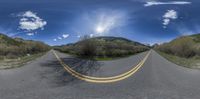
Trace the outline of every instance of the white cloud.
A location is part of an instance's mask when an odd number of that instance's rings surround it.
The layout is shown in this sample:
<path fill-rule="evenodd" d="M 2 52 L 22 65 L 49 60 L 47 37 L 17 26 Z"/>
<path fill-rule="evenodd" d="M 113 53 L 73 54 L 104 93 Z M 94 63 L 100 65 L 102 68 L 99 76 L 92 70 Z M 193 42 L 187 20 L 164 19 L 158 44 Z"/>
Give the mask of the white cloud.
<path fill-rule="evenodd" d="M 53 41 L 57 41 L 57 39 L 53 39 Z"/>
<path fill-rule="evenodd" d="M 93 35 L 105 35 L 106 33 L 110 33 L 110 31 L 115 30 L 113 29 L 118 28 L 127 24 L 127 21 L 129 18 L 126 12 L 117 10 L 106 10 L 105 12 L 105 8 L 104 10 L 100 11 L 102 10 L 96 11 L 95 15 L 96 14 L 97 15 L 96 18 L 94 26 L 94 30 L 95 34 Z"/>
<path fill-rule="evenodd" d="M 64 39 L 69 37 L 69 34 L 63 34 L 62 36 Z"/>
<path fill-rule="evenodd" d="M 98 33 L 108 32 L 110 30 L 118 26 L 120 23 L 118 23 L 119 21 L 123 19 L 123 15 L 119 14 L 114 12 L 115 13 L 110 13 L 110 15 L 106 14 L 104 14 L 100 15 L 97 25 L 95 28 L 95 31 Z"/>
<path fill-rule="evenodd" d="M 94 37 L 94 34 L 90 34 L 90 36 L 89 34 L 90 38 Z"/>
<path fill-rule="evenodd" d="M 59 40 L 62 40 L 62 37 L 58 37 Z"/>
<path fill-rule="evenodd" d="M 169 10 L 164 14 L 163 18 L 173 19 L 177 19 L 177 12 L 174 10 Z"/>
<path fill-rule="evenodd" d="M 42 19 L 38 16 L 37 15 L 37 14 L 31 11 L 26 11 L 26 12 L 19 14 L 18 17 L 22 17 L 21 18 L 19 22 L 19 28 L 23 30 L 32 31 L 33 30 L 42 29 L 43 30 L 45 25 L 48 23 Z"/>
<path fill-rule="evenodd" d="M 61 34 L 63 35 L 56 37 L 58 38 L 53 39 L 53 41 L 56 41 L 65 39 L 69 37 L 69 34 Z"/>
<path fill-rule="evenodd" d="M 167 11 L 163 16 L 163 24 L 164 26 L 162 27 L 166 28 L 166 26 L 171 22 L 169 21 L 174 20 L 178 18 L 178 15 L 176 11 L 174 10 L 167 10 Z"/>
<path fill-rule="evenodd" d="M 28 36 L 33 36 L 35 34 L 33 33 L 27 33 Z"/>
<path fill-rule="evenodd" d="M 170 21 L 170 19 L 164 19 L 163 21 L 163 25 L 168 25 Z"/>
<path fill-rule="evenodd" d="M 152 1 L 148 1 L 150 2 L 145 2 L 147 3 L 143 5 L 146 7 L 148 6 L 161 5 L 180 5 L 191 4 L 191 2 L 183 1 L 176 1 L 164 2 Z"/>
<path fill-rule="evenodd" d="M 77 38 L 80 38 L 82 36 L 78 35 L 77 34 Z"/>

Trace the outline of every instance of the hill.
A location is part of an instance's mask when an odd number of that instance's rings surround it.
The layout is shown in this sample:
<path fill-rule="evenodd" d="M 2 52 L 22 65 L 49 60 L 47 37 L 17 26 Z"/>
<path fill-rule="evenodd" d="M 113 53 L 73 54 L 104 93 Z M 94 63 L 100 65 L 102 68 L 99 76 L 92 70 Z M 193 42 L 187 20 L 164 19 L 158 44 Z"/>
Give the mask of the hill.
<path fill-rule="evenodd" d="M 191 68 L 199 69 L 200 67 L 200 38 L 200 34 L 194 34 L 196 35 L 191 35 L 179 37 L 169 42 L 159 45 L 158 44 L 155 48 L 160 55 L 161 55 L 170 61 L 178 65 L 186 67 Z"/>
<path fill-rule="evenodd" d="M 25 56 L 28 54 L 35 54 L 49 50 L 50 47 L 48 45 L 38 41 L 26 40 L 19 38 L 12 38 L 7 36 L 3 34 L 0 34 L 0 59 L 5 58 L 15 58 Z"/>
<path fill-rule="evenodd" d="M 167 43 L 162 44 L 156 47 L 156 49 L 157 49 L 168 54 L 172 54 L 180 57 L 190 58 L 188 57 L 200 56 L 200 34 L 194 34 L 196 35 L 191 35 L 179 37 Z"/>
<path fill-rule="evenodd" d="M 3 34 L 0 34 L 0 44 L 11 45 L 17 45 L 22 43 L 18 41 Z"/>
<path fill-rule="evenodd" d="M 141 52 L 145 51 L 149 49 L 149 46 L 147 46 L 138 42 L 132 41 L 125 38 L 119 37 L 113 37 L 101 36 L 103 37 L 85 38 L 73 44 L 69 44 L 60 46 L 53 47 L 56 49 L 60 51 L 65 52 L 70 54 L 74 54 L 79 56 L 90 57 L 118 57 L 135 54 Z"/>
<path fill-rule="evenodd" d="M 94 37 L 94 38 L 90 38 L 91 40 L 95 40 L 95 41 L 116 42 L 117 43 L 117 42 L 121 42 L 121 43 L 127 43 L 127 44 L 130 44 L 135 46 L 147 46 L 143 44 L 135 41 L 133 41 L 122 37 L 100 36 L 100 37 Z M 76 43 L 82 42 L 82 41 L 80 41 Z M 84 41 L 84 40 L 83 40 Z"/>

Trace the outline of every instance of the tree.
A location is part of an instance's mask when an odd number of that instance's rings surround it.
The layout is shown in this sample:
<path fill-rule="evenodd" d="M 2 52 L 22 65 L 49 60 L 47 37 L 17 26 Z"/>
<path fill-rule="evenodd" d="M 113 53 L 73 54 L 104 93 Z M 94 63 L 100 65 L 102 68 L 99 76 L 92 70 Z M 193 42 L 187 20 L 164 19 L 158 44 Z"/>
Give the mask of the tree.
<path fill-rule="evenodd" d="M 89 36 L 85 35 L 87 36 L 83 36 L 85 37 L 81 40 L 83 41 L 80 41 L 80 53 L 79 54 L 84 57 L 94 57 L 96 54 L 97 49 L 96 42 L 95 40 L 91 39 L 89 39 Z"/>

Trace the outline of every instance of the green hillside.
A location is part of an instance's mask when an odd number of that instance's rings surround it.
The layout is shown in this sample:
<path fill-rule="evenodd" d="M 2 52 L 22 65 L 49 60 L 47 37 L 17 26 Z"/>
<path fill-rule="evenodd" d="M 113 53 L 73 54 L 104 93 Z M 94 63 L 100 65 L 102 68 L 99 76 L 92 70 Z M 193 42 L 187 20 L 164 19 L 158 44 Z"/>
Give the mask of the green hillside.
<path fill-rule="evenodd" d="M 175 39 L 167 43 L 162 44 L 155 47 L 156 50 L 163 56 L 167 59 L 179 65 L 191 68 L 200 68 L 200 34 L 194 34 L 196 35 L 183 36 Z"/>
<path fill-rule="evenodd" d="M 195 56 L 200 56 L 200 34 L 194 34 L 196 35 L 183 36 L 175 39 L 167 43 L 162 44 L 157 47 L 156 49 L 160 50 L 161 51 L 166 53 L 171 54 L 182 57 L 186 57 L 187 58 Z"/>
<path fill-rule="evenodd" d="M 13 45 L 19 45 L 23 42 L 20 42 L 5 35 L 1 34 L 0 35 L 0 44 L 4 44 L 8 46 Z"/>
<path fill-rule="evenodd" d="M 69 44 L 60 46 L 53 47 L 56 49 L 60 51 L 65 52 L 67 53 L 76 55 L 86 57 L 118 57 L 130 55 L 145 51 L 147 51 L 149 48 L 150 47 L 143 44 L 133 41 L 120 37 L 105 37 L 105 36 L 103 37 L 87 38 L 79 41 L 73 44 Z"/>
<path fill-rule="evenodd" d="M 47 51 L 50 47 L 48 45 L 38 41 L 26 40 L 24 40 L 20 38 L 12 38 L 7 36 L 3 34 L 0 34 L 0 59 L 11 58 L 16 58 L 28 55 L 29 54 L 35 54 Z"/>

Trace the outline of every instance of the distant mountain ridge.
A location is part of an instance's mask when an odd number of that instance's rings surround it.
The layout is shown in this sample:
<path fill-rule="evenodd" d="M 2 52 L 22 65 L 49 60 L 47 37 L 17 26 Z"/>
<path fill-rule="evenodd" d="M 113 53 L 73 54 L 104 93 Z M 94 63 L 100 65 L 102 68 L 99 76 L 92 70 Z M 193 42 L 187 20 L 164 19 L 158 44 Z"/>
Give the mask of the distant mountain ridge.
<path fill-rule="evenodd" d="M 147 45 L 134 41 L 121 37 L 105 36 L 101 36 L 97 37 L 90 38 L 88 39 L 95 40 L 103 40 L 109 42 L 122 41 L 120 42 L 132 44 L 136 46 L 147 46 Z M 81 40 L 79 41 L 78 42 L 69 44 L 70 45 L 77 44 L 83 41 Z"/>

